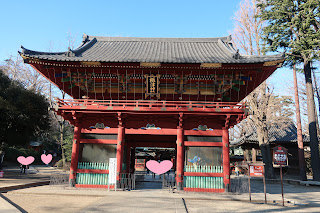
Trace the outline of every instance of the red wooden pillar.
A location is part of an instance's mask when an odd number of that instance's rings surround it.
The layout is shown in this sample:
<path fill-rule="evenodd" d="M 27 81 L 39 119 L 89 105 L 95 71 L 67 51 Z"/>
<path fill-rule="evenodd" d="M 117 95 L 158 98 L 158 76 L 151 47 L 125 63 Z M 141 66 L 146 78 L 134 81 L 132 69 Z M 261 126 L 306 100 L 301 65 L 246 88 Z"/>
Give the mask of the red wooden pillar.
<path fill-rule="evenodd" d="M 125 129 L 124 127 L 119 125 L 118 130 L 117 148 L 117 152 L 116 156 L 117 160 L 117 181 L 121 180 L 120 179 L 120 174 L 122 169 L 123 151 L 124 143 Z"/>
<path fill-rule="evenodd" d="M 177 157 L 176 162 L 177 160 L 176 169 L 176 175 L 177 189 L 179 190 L 183 190 L 183 177 L 184 159 L 184 138 L 184 130 L 182 127 L 178 127 L 177 132 Z"/>
<path fill-rule="evenodd" d="M 229 137 L 228 128 L 224 128 L 222 132 L 222 141 L 223 145 L 222 149 L 223 155 L 223 172 L 224 174 L 223 179 L 224 177 L 225 190 L 228 191 L 230 183 L 230 165 L 229 148 Z"/>
<path fill-rule="evenodd" d="M 76 181 L 76 177 L 78 161 L 79 157 L 79 148 L 81 137 L 81 123 L 79 120 L 75 120 L 74 129 L 74 136 L 72 148 L 71 164 L 70 168 L 69 183 L 70 186 L 74 186 Z"/>

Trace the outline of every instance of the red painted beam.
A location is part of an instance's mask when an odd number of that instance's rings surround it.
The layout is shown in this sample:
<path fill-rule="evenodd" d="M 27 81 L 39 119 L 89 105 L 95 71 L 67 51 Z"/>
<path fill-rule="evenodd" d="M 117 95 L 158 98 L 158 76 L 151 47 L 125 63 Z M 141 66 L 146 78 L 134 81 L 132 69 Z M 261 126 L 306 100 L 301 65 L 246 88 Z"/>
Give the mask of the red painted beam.
<path fill-rule="evenodd" d="M 105 129 L 82 129 L 82 131 L 80 132 L 85 133 L 89 133 L 104 134 L 118 134 L 118 128 L 107 128 Z"/>
<path fill-rule="evenodd" d="M 135 107 L 122 107 L 124 106 L 113 107 L 109 109 L 106 108 L 108 107 L 97 107 L 87 106 L 85 109 L 81 106 L 61 106 L 60 105 L 59 110 L 88 112 L 88 113 L 92 112 L 97 113 L 101 112 L 105 113 L 106 112 L 123 111 L 132 112 L 136 114 L 142 113 L 153 114 L 150 112 L 156 112 L 162 114 L 166 114 L 183 112 L 189 114 L 197 114 L 201 113 L 202 114 L 206 113 L 208 115 L 219 115 L 234 114 L 238 115 L 238 114 L 242 115 L 245 112 L 241 109 L 222 109 L 218 111 L 213 108 L 198 109 L 190 110 L 190 108 L 169 108 L 164 111 L 157 107 L 142 107 L 138 110 L 135 110 Z"/>
<path fill-rule="evenodd" d="M 153 135 L 176 135 L 177 129 L 125 129 L 126 135 L 131 134 L 135 134 L 142 135 L 140 134 Z M 118 128 L 109 128 L 105 129 L 84 129 L 83 128 L 82 133 L 86 133 L 105 134 L 118 134 Z"/>
<path fill-rule="evenodd" d="M 177 129 L 126 129 L 126 134 L 145 134 L 164 135 L 176 135 Z M 222 136 L 222 132 L 224 132 L 220 129 L 215 129 L 211 131 L 208 131 L 187 130 L 183 131 L 186 133 L 183 135 L 188 135 L 207 136 Z M 81 133 L 86 133 L 105 134 L 118 134 L 118 128 L 107 128 L 105 129 L 82 129 Z"/>
<path fill-rule="evenodd" d="M 148 73 L 151 71 L 156 71 L 157 74 L 160 69 L 166 69 L 167 74 L 174 74 L 176 70 L 184 69 L 185 74 L 193 72 L 185 69 L 186 68 L 193 68 L 192 70 L 200 71 L 211 74 L 215 73 L 219 74 L 223 74 L 226 72 L 231 73 L 236 70 L 240 70 L 252 71 L 256 72 L 257 68 L 266 68 L 262 65 L 265 63 L 253 63 L 249 64 L 245 63 L 245 64 L 238 63 L 236 64 L 222 63 L 220 68 L 202 68 L 200 63 L 161 63 L 161 67 L 141 67 L 139 62 L 101 62 L 100 66 L 98 65 L 94 67 L 84 65 L 78 61 L 56 61 L 43 59 L 39 60 L 34 60 L 31 58 L 29 58 L 27 64 L 35 64 L 44 65 L 52 67 L 60 67 L 62 66 L 70 68 L 68 69 L 74 68 L 80 71 L 85 72 L 85 68 L 87 72 L 92 72 L 91 68 L 92 69 L 101 68 L 108 68 L 106 72 L 102 72 L 107 74 L 109 69 L 120 72 L 125 73 L 125 71 L 131 70 L 135 69 L 136 73 L 138 72 L 144 71 L 144 73 Z M 277 65 L 268 67 L 276 70 Z"/>
<path fill-rule="evenodd" d="M 113 140 L 101 139 L 81 139 L 80 143 L 91 144 L 117 144 L 117 140 Z"/>
<path fill-rule="evenodd" d="M 186 141 L 184 142 L 185 146 L 210 146 L 208 147 L 215 146 L 221 146 L 219 147 L 223 146 L 222 142 L 198 142 L 190 141 Z"/>
<path fill-rule="evenodd" d="M 144 129 L 146 130 L 142 129 L 126 129 L 126 134 L 142 134 L 159 135 L 176 135 L 177 133 L 177 129 Z"/>
<path fill-rule="evenodd" d="M 135 142 L 135 146 L 138 147 L 154 147 L 169 148 L 176 148 L 176 143 L 160 143 L 144 142 Z"/>
<path fill-rule="evenodd" d="M 215 129 L 211 131 L 207 130 L 209 131 L 205 131 L 189 130 L 185 130 L 185 133 L 183 134 L 188 135 L 195 135 L 202 136 L 200 135 L 207 136 L 221 136 L 222 134 L 222 130 L 219 129 Z"/>
<path fill-rule="evenodd" d="M 79 169 L 78 168 L 77 173 L 88 173 L 103 174 L 109 174 L 109 170 L 105 170 L 93 169 Z"/>
<path fill-rule="evenodd" d="M 223 173 L 209 173 L 193 172 L 184 172 L 184 176 L 194 176 L 209 177 L 223 177 Z"/>

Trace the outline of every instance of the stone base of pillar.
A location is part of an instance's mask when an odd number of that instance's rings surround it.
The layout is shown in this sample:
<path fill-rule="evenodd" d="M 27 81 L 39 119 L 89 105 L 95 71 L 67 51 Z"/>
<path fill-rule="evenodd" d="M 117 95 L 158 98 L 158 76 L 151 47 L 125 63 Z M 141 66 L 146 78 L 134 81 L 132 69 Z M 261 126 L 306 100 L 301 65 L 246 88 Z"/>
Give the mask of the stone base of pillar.
<path fill-rule="evenodd" d="M 229 192 L 230 190 L 230 186 L 231 185 L 227 184 L 225 186 L 225 192 Z"/>
<path fill-rule="evenodd" d="M 183 189 L 183 183 L 182 182 L 178 182 L 177 185 L 177 189 L 178 191 L 182 191 Z"/>
<path fill-rule="evenodd" d="M 75 180 L 73 179 L 69 179 L 69 186 L 71 187 L 75 187 Z"/>

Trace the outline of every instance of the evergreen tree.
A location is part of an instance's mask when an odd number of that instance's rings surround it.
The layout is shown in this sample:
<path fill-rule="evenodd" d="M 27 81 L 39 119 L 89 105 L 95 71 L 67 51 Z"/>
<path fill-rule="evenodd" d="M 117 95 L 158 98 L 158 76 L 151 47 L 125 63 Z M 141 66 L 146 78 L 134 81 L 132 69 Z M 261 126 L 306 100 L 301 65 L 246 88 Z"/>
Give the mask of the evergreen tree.
<path fill-rule="evenodd" d="M 45 130 L 49 129 L 48 104 L 44 96 L 34 92 L 34 91 L 25 89 L 19 81 L 12 80 L 8 77 L 0 70 L 0 140 L 0 144 L 17 145 L 25 145 L 33 137 L 35 137 Z"/>
<path fill-rule="evenodd" d="M 320 0 L 260 0 L 258 5 L 261 9 L 261 14 L 259 17 L 267 21 L 267 25 L 264 28 L 262 37 L 266 44 L 264 51 L 282 51 L 287 53 L 286 64 L 292 66 L 295 64 L 303 64 L 306 84 L 308 115 L 311 155 L 311 163 L 314 180 L 320 180 L 320 165 L 319 152 L 315 114 L 314 94 L 311 75 L 311 62 L 319 59 L 320 35 L 320 13 L 319 9 L 320 5 Z"/>

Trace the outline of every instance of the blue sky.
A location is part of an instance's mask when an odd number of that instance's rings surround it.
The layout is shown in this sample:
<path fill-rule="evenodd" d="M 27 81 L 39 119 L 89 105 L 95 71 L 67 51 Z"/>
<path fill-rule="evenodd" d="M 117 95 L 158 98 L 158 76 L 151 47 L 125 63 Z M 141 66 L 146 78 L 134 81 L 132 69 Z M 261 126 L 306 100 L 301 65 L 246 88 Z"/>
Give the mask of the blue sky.
<path fill-rule="evenodd" d="M 183 0 L 163 0 L 159 1 L 151 0 L 129 0 L 105 1 L 59 0 L 49 1 L 31 0 L 27 1 L 12 0 L 1 2 L 1 7 L 0 20 L 2 20 L 0 38 L 0 62 L 11 56 L 9 55 L 16 55 L 21 45 L 29 49 L 40 51 L 66 51 L 68 46 L 67 36 L 69 32 L 75 40 L 75 46 L 80 45 L 83 33 L 90 35 L 105 36 L 146 37 L 217 37 L 229 35 L 233 28 L 233 22 L 232 18 L 239 5 L 240 0 L 226 0 L 222 1 L 212 0 L 199 0 L 195 1 Z M 285 94 L 288 86 L 292 78 L 292 74 L 291 70 L 282 68 L 277 70 L 272 76 L 269 81 L 275 86 L 275 91 Z"/>
<path fill-rule="evenodd" d="M 67 33 L 71 33 L 77 39 L 76 46 L 80 45 L 82 33 L 90 35 L 105 36 L 144 37 L 216 37 L 228 35 L 232 29 L 232 17 L 237 8 L 240 1 L 236 0 L 215 1 L 215 0 L 182 1 L 178 0 L 164 0 L 158 1 L 146 0 L 88 1 L 75 0 L 35 1 L 36 0 L 24 1 L 13 0 L 9 1 L 2 1 L 1 5 L 2 9 L 0 15 L 2 32 L 0 42 L 0 60 L 2 61 L 18 51 L 21 45 L 29 49 L 44 51 L 51 49 L 58 51 L 66 50 L 67 46 Z"/>

